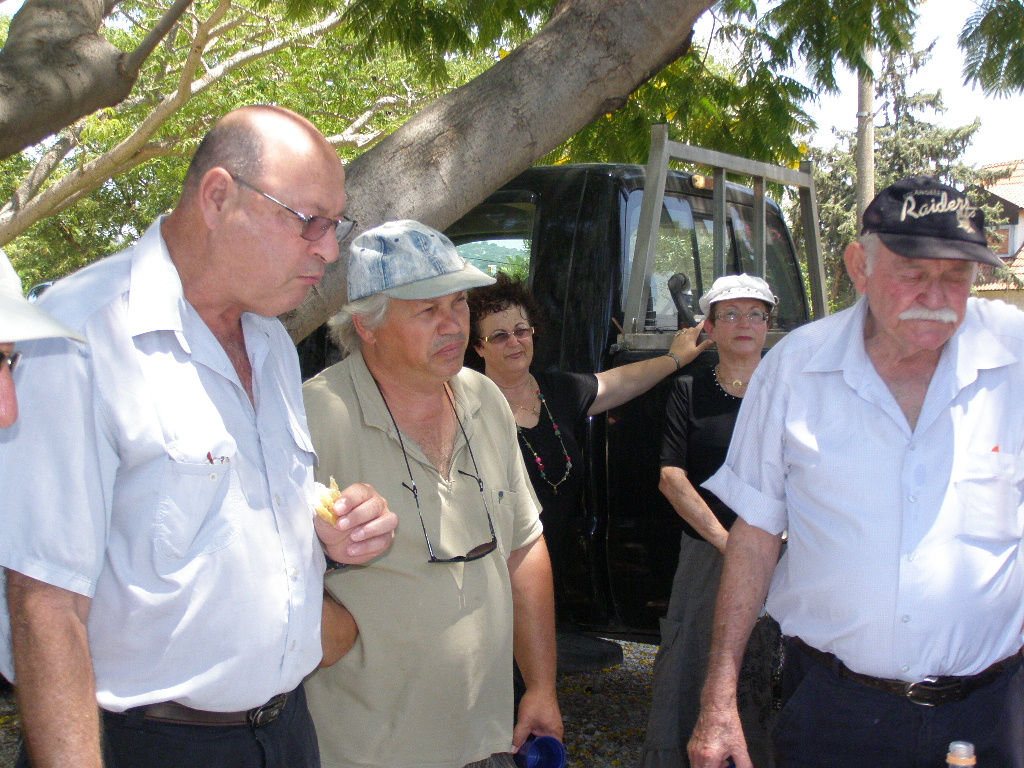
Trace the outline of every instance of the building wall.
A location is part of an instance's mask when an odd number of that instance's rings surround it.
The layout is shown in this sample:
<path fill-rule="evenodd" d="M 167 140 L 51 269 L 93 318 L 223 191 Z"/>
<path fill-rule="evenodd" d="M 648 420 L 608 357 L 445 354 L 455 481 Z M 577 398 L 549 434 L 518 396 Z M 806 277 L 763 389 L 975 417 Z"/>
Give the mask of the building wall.
<path fill-rule="evenodd" d="M 1023 310 L 1024 310 L 1024 290 L 988 290 L 984 291 L 980 291 L 976 294 L 982 298 L 994 300 L 998 299 L 1014 305 Z"/>

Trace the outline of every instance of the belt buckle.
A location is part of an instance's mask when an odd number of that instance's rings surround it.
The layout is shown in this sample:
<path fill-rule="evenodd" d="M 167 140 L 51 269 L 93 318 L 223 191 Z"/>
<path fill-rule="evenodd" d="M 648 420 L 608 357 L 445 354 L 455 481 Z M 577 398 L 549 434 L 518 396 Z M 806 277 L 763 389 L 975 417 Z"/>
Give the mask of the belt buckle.
<path fill-rule="evenodd" d="M 255 728 L 261 728 L 273 722 L 279 717 L 287 702 L 288 693 L 277 695 L 265 704 L 253 710 L 249 710 L 248 717 L 250 725 Z"/>
<path fill-rule="evenodd" d="M 937 677 L 929 676 L 920 681 L 905 684 L 904 692 L 904 696 L 912 702 L 921 706 L 934 707 L 938 703 L 934 700 L 935 694 L 942 695 L 943 689 L 934 687 L 939 680 Z"/>

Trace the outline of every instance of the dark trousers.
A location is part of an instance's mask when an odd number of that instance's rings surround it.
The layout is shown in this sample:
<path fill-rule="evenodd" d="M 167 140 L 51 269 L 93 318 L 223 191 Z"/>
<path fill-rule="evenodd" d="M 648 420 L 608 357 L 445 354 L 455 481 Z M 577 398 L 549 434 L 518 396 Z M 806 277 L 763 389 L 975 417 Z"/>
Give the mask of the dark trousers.
<path fill-rule="evenodd" d="M 1024 665 L 1019 661 L 1007 669 L 995 682 L 975 691 L 964 700 L 931 707 L 916 704 L 901 696 L 877 690 L 841 676 L 787 643 L 782 684 L 785 703 L 773 731 L 779 768 L 945 768 L 949 742 L 970 741 L 975 745 L 978 765 L 987 768 L 1024 768 Z"/>
<path fill-rule="evenodd" d="M 278 719 L 264 727 L 180 725 L 149 720 L 136 710 L 121 714 L 103 712 L 104 768 L 321 768 L 315 730 L 301 686 L 293 693 Z M 30 768 L 23 746 L 15 768 Z"/>

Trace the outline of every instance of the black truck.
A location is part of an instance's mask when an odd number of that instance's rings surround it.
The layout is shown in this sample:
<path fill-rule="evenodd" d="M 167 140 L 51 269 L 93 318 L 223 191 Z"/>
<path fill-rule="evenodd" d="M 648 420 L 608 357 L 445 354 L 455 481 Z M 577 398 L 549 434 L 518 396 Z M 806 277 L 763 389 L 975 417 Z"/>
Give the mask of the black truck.
<path fill-rule="evenodd" d="M 822 311 L 820 266 L 811 258 L 811 297 L 779 206 L 765 198 L 760 176 L 757 191 L 728 182 L 720 171 L 716 178 L 664 170 L 657 230 L 643 231 L 645 188 L 653 170 L 649 166 L 596 164 L 536 167 L 522 173 L 446 230 L 463 255 L 486 271 L 500 270 L 526 275 L 543 315 L 535 342 L 535 367 L 580 372 L 597 372 L 667 351 L 673 332 L 700 319 L 697 299 L 720 274 L 745 272 L 764 275 L 779 298 L 769 345 L 784 332 L 810 320 L 812 303 Z M 588 634 L 657 643 L 659 618 L 665 613 L 679 550 L 680 519 L 658 490 L 660 430 L 668 388 L 668 379 L 643 396 L 575 426 L 586 461 L 586 490 L 572 521 L 566 555 L 557 566 L 561 572 L 558 599 L 559 627 Z M 691 365 L 712 365 L 717 359 L 707 352 Z M 715 251 L 715 226 L 719 229 L 718 255 Z M 645 259 L 645 239 L 651 243 L 650 256 Z M 714 195 L 716 184 L 725 194 Z"/>
<path fill-rule="evenodd" d="M 535 167 L 517 176 L 445 230 L 463 256 L 488 272 L 502 270 L 526 276 L 543 315 L 535 344 L 534 366 L 577 372 L 596 372 L 666 352 L 676 329 L 699 320 L 697 300 L 718 275 L 744 272 L 765 276 L 779 298 L 768 342 L 817 315 L 824 314 L 823 282 L 816 237 L 809 238 L 808 267 L 802 270 L 779 206 L 764 196 L 765 180 L 800 186 L 806 231 L 818 232 L 810 168 L 797 172 L 670 142 L 662 125 L 655 128 L 649 165 L 596 164 Z M 668 379 L 643 396 L 575 426 L 586 464 L 585 492 L 570 524 L 571 534 L 558 570 L 558 616 L 560 631 L 657 643 L 678 556 L 681 520 L 658 490 L 660 430 L 668 388 Z M 313 375 L 337 358 L 322 328 L 298 347 L 305 377 Z M 668 170 L 670 156 L 716 168 L 714 177 Z M 725 181 L 725 168 L 751 176 L 753 189 Z M 717 356 L 708 351 L 691 366 L 714 365 Z"/>

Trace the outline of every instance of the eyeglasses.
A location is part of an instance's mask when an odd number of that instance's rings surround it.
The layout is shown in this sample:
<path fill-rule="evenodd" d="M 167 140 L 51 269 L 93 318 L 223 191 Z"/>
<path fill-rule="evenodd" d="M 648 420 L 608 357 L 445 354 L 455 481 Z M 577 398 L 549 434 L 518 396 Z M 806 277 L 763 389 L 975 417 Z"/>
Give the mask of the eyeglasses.
<path fill-rule="evenodd" d="M 514 335 L 517 340 L 522 341 L 533 335 L 535 331 L 534 327 L 520 326 L 510 332 L 505 330 L 496 330 L 484 338 L 485 341 L 495 345 L 503 345 L 507 343 L 510 337 Z"/>
<path fill-rule="evenodd" d="M 347 236 L 355 225 L 354 221 L 344 216 L 339 219 L 316 215 L 308 216 L 298 212 L 245 180 L 231 174 L 232 178 L 239 184 L 259 194 L 293 214 L 302 222 L 303 228 L 300 235 L 303 239 L 313 242 L 320 240 L 329 230 L 334 229 L 336 237 L 340 240 Z"/>
<path fill-rule="evenodd" d="M 17 365 L 17 364 L 21 357 L 21 352 L 6 353 L 0 350 L 0 366 L 6 366 L 12 374 Z"/>
<path fill-rule="evenodd" d="M 743 319 L 755 324 L 767 322 L 769 315 L 767 312 L 759 311 L 751 311 L 747 313 L 742 313 L 732 310 L 715 316 L 715 322 L 721 321 L 730 324 L 734 324 Z"/>
<path fill-rule="evenodd" d="M 429 563 L 469 562 L 480 559 L 496 550 L 498 542 L 486 500 L 486 496 L 478 467 L 467 435 L 446 387 L 446 393 L 466 443 L 476 474 L 475 476 L 458 469 L 458 474 L 474 479 L 477 484 L 488 523 L 491 540 L 475 547 L 465 554 L 448 558 L 439 558 L 435 555 L 427 532 L 418 497 L 418 489 L 412 473 L 409 460 L 399 428 L 378 382 L 374 379 L 396 431 L 409 477 L 409 483 L 402 482 L 403 486 L 412 493 L 428 550 Z"/>

